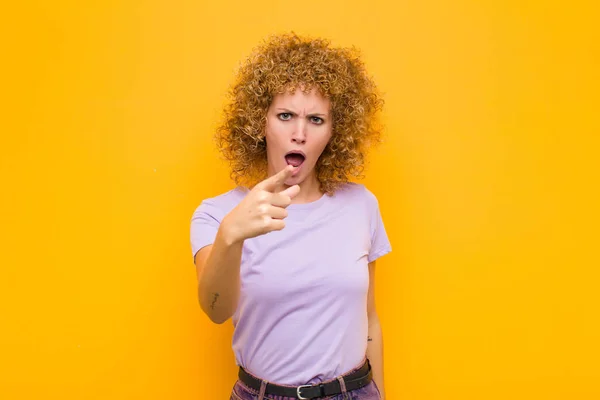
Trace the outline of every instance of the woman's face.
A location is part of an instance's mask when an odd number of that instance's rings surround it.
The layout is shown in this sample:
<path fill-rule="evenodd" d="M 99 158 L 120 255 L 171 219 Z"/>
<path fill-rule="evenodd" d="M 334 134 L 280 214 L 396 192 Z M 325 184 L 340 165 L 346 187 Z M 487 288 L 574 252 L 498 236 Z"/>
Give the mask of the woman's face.
<path fill-rule="evenodd" d="M 295 185 L 315 175 L 314 167 L 324 149 L 332 136 L 332 125 L 329 99 L 322 96 L 313 88 L 310 93 L 305 93 L 299 88 L 293 93 L 287 92 L 275 95 L 267 112 L 266 135 L 266 145 L 269 175 L 276 173 L 283 169 L 289 164 L 297 165 L 292 175 L 284 184 L 288 185 Z M 298 155 L 291 155 L 294 151 Z"/>

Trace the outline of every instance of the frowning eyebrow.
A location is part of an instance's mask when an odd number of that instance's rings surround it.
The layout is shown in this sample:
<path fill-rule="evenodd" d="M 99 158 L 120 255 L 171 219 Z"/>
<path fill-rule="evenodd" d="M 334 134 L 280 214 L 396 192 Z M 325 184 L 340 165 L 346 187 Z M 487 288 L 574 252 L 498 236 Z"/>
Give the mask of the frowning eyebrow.
<path fill-rule="evenodd" d="M 288 113 L 296 115 L 296 113 L 288 109 L 284 108 L 277 108 L 277 110 L 283 111 Z M 317 116 L 326 117 L 327 115 L 328 114 L 318 113 L 310 113 L 307 115 L 312 116 Z"/>

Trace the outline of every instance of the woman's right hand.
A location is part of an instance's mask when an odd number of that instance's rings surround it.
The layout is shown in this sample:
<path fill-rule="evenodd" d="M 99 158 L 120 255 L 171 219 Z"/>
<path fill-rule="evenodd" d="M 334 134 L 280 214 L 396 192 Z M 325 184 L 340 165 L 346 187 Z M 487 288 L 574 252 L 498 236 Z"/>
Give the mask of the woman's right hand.
<path fill-rule="evenodd" d="M 232 242 L 238 242 L 277 230 L 282 230 L 285 226 L 284 218 L 288 215 L 286 208 L 291 204 L 291 199 L 299 193 L 300 189 L 299 185 L 294 185 L 276 194 L 275 189 L 283 184 L 292 174 L 294 167 L 288 164 L 283 170 L 255 185 L 240 203 L 225 216 L 222 222 Z"/>

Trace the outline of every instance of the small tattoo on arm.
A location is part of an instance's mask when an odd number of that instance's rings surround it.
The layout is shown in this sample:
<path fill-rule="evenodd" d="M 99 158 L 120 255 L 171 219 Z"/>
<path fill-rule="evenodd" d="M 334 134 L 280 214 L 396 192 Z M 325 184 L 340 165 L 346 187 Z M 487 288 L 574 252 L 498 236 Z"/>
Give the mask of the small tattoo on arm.
<path fill-rule="evenodd" d="M 372 341 L 372 339 L 369 335 L 368 337 L 368 341 Z"/>
<path fill-rule="evenodd" d="M 213 301 L 212 302 L 210 307 L 212 308 L 210 309 L 214 309 L 215 304 L 219 296 L 219 294 L 218 293 L 214 293 Z"/>

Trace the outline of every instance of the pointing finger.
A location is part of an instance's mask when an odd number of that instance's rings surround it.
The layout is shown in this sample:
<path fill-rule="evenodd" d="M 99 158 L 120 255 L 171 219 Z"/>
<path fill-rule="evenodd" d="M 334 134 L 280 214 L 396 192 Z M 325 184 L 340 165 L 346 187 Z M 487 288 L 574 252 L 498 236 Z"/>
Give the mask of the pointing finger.
<path fill-rule="evenodd" d="M 287 165 L 286 167 L 277 173 L 259 183 L 257 186 L 261 189 L 270 191 L 272 192 L 278 186 L 284 183 L 285 180 L 291 176 L 294 168 L 292 165 Z"/>

